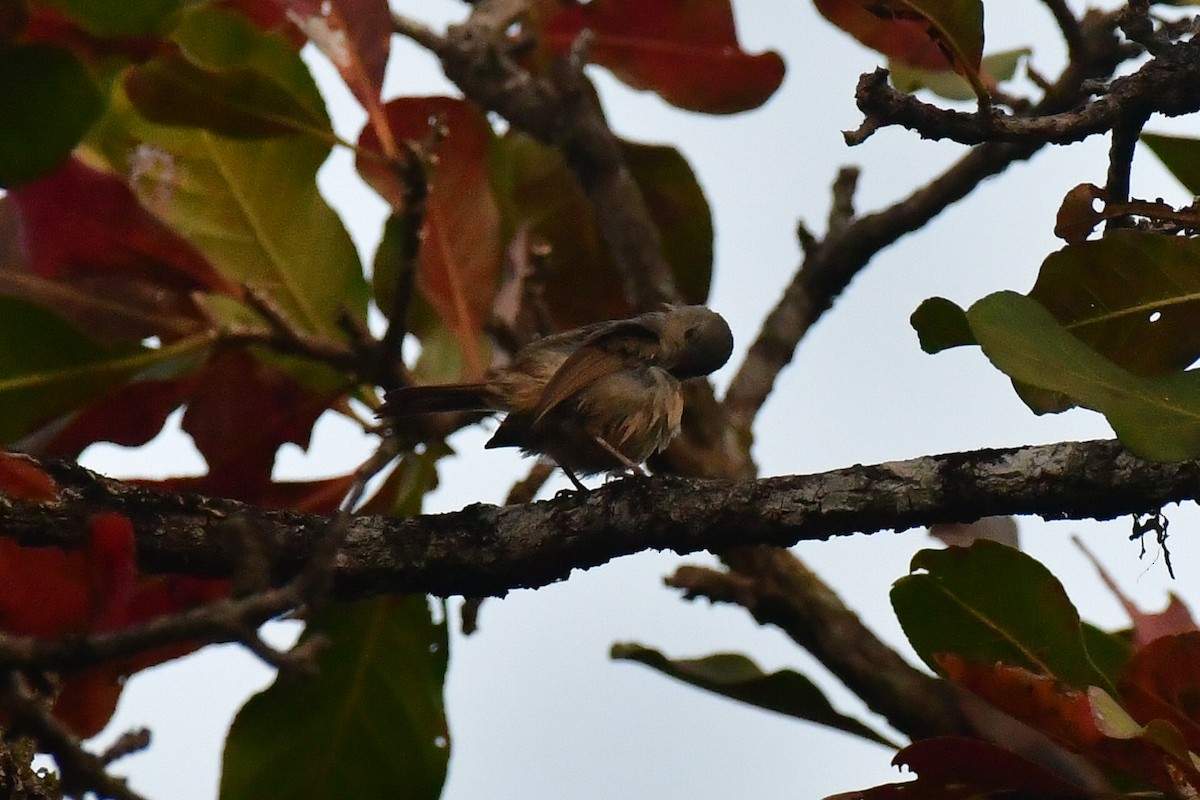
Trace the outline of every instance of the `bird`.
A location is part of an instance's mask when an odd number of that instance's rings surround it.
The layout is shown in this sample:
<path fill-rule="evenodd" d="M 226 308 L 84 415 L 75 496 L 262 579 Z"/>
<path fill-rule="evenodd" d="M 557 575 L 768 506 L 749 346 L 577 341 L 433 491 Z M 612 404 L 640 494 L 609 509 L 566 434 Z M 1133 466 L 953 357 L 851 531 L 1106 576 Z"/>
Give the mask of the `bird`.
<path fill-rule="evenodd" d="M 640 463 L 664 448 L 679 432 L 683 408 L 681 381 L 705 376 L 725 365 L 733 351 L 733 335 L 723 316 L 702 305 L 668 305 L 658 310 L 623 319 L 600 322 L 536 339 L 518 350 L 507 365 L 492 369 L 480 382 L 402 387 L 388 392 L 377 415 L 388 424 L 417 415 L 454 411 L 506 412 L 506 416 L 484 448 L 518 447 L 527 455 L 547 455 L 561 468 L 578 490 L 587 491 L 578 477 L 625 470 L 644 476 Z"/>

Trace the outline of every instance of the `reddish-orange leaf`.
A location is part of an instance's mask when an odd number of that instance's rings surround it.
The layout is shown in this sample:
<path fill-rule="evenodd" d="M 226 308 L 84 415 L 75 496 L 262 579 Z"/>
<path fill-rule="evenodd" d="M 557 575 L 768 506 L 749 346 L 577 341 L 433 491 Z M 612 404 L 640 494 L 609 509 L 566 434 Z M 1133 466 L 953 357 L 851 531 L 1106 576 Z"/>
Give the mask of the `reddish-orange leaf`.
<path fill-rule="evenodd" d="M 120 659 L 104 662 L 85 669 L 70 672 L 63 676 L 63 685 L 54 707 L 54 714 L 78 735 L 85 737 L 95 735 L 105 726 L 113 713 L 127 677 L 141 670 L 194 651 L 204 643 L 184 641 L 160 646 Z M 183 576 L 161 575 L 140 578 L 126 606 L 124 620 L 116 628 L 140 624 L 166 614 L 175 613 L 224 598 L 229 594 L 229 581 L 214 579 L 199 579 Z"/>
<path fill-rule="evenodd" d="M 1068 747 L 1076 750 L 1094 747 L 1103 737 L 1093 720 L 1090 702 L 1085 692 L 1074 689 L 1056 680 L 1019 667 L 999 663 L 985 664 L 965 660 L 956 656 L 945 654 L 937 656 L 937 663 L 945 672 L 948 679 Z"/>
<path fill-rule="evenodd" d="M 969 662 L 955 656 L 943 654 L 937 657 L 938 663 L 950 680 L 1066 747 L 1105 769 L 1119 769 L 1160 789 L 1173 787 L 1172 774 L 1196 773 L 1195 767 L 1176 759 L 1147 737 L 1116 738 L 1105 733 L 1097 723 L 1097 713 L 1089 694 L 1023 668 L 998 663 L 988 664 Z"/>
<path fill-rule="evenodd" d="M 813 0 L 817 10 L 834 25 L 849 33 L 862 44 L 891 58 L 897 59 L 913 66 L 931 70 L 944 70 L 952 68 L 952 64 L 942 49 L 929 34 L 929 25 L 926 21 L 907 18 L 885 18 L 869 11 L 861 0 Z"/>
<path fill-rule="evenodd" d="M 392 157 L 397 153 L 396 140 L 388 127 L 381 100 L 382 85 L 389 52 L 392 25 L 388 0 L 277 0 L 286 7 L 287 15 L 336 66 L 343 79 L 367 112 L 370 123 L 377 135 L 383 152 Z"/>
<path fill-rule="evenodd" d="M 1170 721 L 1183 733 L 1191 750 L 1200 753 L 1200 632 L 1194 632 L 1158 638 L 1135 653 L 1120 681 L 1119 690 L 1122 704 L 1135 719 L 1144 724 L 1156 718 Z"/>
<path fill-rule="evenodd" d="M 79 737 L 88 738 L 101 732 L 115 712 L 127 674 L 121 664 L 108 663 L 68 675 L 62 680 L 62 685 L 53 707 L 54 716 Z"/>
<path fill-rule="evenodd" d="M 21 547 L 10 539 L 0 537 L 0 631 L 10 634 L 49 638 L 115 630 L 227 596 L 229 582 L 168 575 L 139 577 L 136 565 L 136 547 L 132 522 L 120 513 L 100 513 L 89 519 L 83 548 L 67 551 L 51 547 Z M 62 688 L 54 706 L 55 714 L 79 736 L 90 736 L 100 731 L 112 715 L 126 677 L 136 671 L 194 650 L 199 643 L 181 642 L 63 674 Z"/>
<path fill-rule="evenodd" d="M 48 547 L 34 548 L 22 547 L 10 539 L 0 537 L 0 630 L 11 634 L 49 637 L 86 630 L 90 611 L 85 568 L 81 552 L 68 553 L 60 549 Z"/>
<path fill-rule="evenodd" d="M 483 371 L 483 333 L 498 284 L 501 265 L 500 214 L 491 186 L 488 157 L 493 135 L 487 120 L 479 110 L 462 100 L 443 97 L 403 97 L 387 103 L 386 110 L 389 128 L 400 141 L 412 142 L 417 148 L 432 142 L 434 162 L 426 169 L 429 184 L 417 277 L 418 289 L 450 330 L 463 351 L 469 372 L 477 376 Z M 374 156 L 382 153 L 375 130 L 367 126 L 360 137 L 357 167 L 365 179 L 398 210 L 404 206 L 406 193 L 395 165 Z"/>
<path fill-rule="evenodd" d="M 208 464 L 208 481 L 212 493 L 239 499 L 257 494 L 269 482 L 277 450 L 285 442 L 307 447 L 312 427 L 318 417 L 332 402 L 332 396 L 318 394 L 292 377 L 242 351 L 234 351 L 213 359 L 204 369 L 199 385 L 189 400 L 181 426 L 189 433 Z"/>
<path fill-rule="evenodd" d="M 1133 644 L 1137 648 L 1141 648 L 1160 637 L 1196 631 L 1198 627 L 1188 607 L 1173 592 L 1168 594 L 1168 605 L 1161 612 L 1146 612 L 1140 609 L 1121 589 L 1095 556 L 1084 546 L 1081 540 L 1075 537 L 1074 542 L 1091 562 L 1107 587 L 1118 600 L 1132 621 Z"/>
<path fill-rule="evenodd" d="M 19 455 L 0 452 L 0 495 L 32 502 L 52 502 L 57 496 L 57 486 L 53 479 L 35 464 Z"/>
<path fill-rule="evenodd" d="M 87 569 L 89 604 L 91 608 L 91 629 L 97 631 L 112 630 L 126 625 L 137 582 L 136 546 L 132 522 L 124 515 L 112 511 L 94 515 L 89 521 L 85 554 Z"/>
<path fill-rule="evenodd" d="M 582 30 L 587 29 L 597 36 L 591 52 L 592 60 L 612 71 L 614 75 L 634 88 L 652 90 L 673 105 L 694 111 L 718 114 L 736 113 L 761 106 L 782 83 L 785 67 L 778 53 L 749 54 L 740 49 L 729 0 L 590 0 L 538 0 L 542 32 L 549 47 L 559 54 L 567 52 Z"/>

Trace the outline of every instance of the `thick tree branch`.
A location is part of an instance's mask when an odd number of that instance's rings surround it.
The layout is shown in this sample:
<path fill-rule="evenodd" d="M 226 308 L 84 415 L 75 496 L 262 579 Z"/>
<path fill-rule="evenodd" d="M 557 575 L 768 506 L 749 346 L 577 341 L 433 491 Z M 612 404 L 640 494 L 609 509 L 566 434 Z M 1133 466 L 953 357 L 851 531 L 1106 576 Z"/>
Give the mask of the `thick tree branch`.
<path fill-rule="evenodd" d="M 439 595 L 482 596 L 549 584 L 617 557 L 650 549 L 668 549 L 682 554 L 764 544 L 781 546 L 849 534 L 970 520 L 996 514 L 1036 514 L 1050 519 L 1110 518 L 1200 496 L 1200 463 L 1159 464 L 1136 458 L 1113 441 L 1097 441 L 940 455 L 808 475 L 730 482 L 662 476 L 617 481 L 583 496 L 574 493 L 527 505 L 503 507 L 476 504 L 454 513 L 399 520 L 359 516 L 350 521 L 333 573 L 333 592 L 344 597 L 363 597 L 383 592 L 427 592 Z M 128 514 L 138 531 L 139 557 L 145 570 L 227 577 L 237 569 L 239 544 L 225 532 L 232 518 L 277 544 L 276 577 L 279 581 L 302 570 L 315 545 L 328 533 L 328 517 L 254 508 L 233 501 L 155 492 L 99 476 L 72 464 L 45 464 L 62 489 L 57 502 L 42 505 L 0 497 L 0 524 L 5 534 L 27 545 L 79 546 L 88 516 L 104 510 Z"/>

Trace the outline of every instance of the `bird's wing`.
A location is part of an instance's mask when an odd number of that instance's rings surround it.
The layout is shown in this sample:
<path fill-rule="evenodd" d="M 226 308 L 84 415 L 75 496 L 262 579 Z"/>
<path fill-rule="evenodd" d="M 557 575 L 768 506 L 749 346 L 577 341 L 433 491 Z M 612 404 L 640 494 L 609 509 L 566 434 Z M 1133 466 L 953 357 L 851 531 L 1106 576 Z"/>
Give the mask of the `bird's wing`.
<path fill-rule="evenodd" d="M 582 389 L 603 377 L 627 368 L 652 363 L 657 353 L 659 338 L 657 332 L 650 327 L 634 320 L 607 326 L 584 343 L 562 363 L 545 387 L 535 410 L 535 422 Z"/>

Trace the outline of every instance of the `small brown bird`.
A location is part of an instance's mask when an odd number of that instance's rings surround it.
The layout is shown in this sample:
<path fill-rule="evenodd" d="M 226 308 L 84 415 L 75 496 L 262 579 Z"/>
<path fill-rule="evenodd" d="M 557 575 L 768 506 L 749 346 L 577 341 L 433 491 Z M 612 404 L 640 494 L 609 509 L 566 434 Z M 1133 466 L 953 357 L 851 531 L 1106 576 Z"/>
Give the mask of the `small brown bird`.
<path fill-rule="evenodd" d="M 509 365 L 492 370 L 484 381 L 477 383 L 407 387 L 389 391 L 378 414 L 385 419 L 452 411 L 504 411 L 508 414 L 485 447 L 519 447 L 525 454 L 544 454 L 554 459 L 577 487 L 584 489 L 577 476 L 624 469 L 643 474 L 639 464 L 665 447 L 679 431 L 683 404 L 680 381 L 709 374 L 724 365 L 732 353 L 733 339 L 729 326 L 720 315 L 703 306 L 673 306 L 631 318 L 601 322 L 535 340 L 518 351 Z"/>

